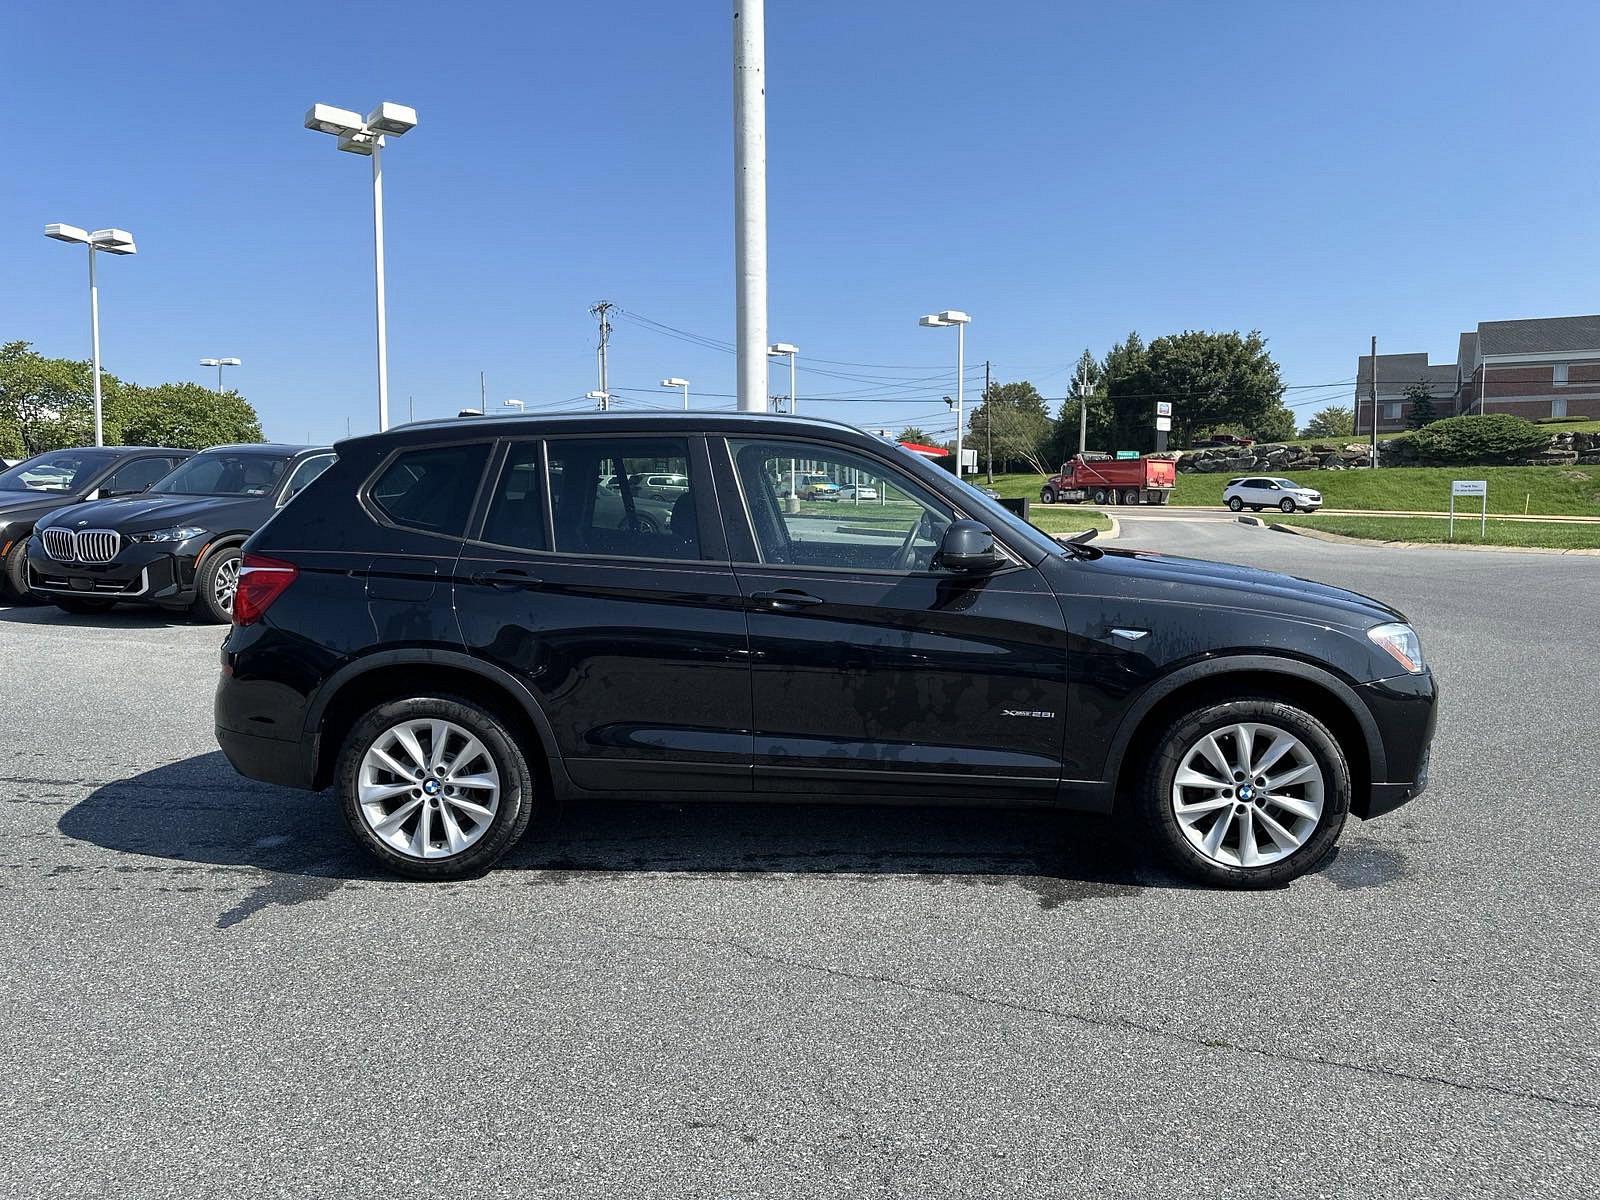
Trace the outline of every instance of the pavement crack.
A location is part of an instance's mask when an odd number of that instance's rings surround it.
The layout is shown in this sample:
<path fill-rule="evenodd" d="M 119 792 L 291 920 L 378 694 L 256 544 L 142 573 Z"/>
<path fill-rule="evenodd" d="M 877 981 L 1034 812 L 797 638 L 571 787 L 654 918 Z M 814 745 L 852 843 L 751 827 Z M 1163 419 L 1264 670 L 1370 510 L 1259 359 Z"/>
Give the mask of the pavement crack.
<path fill-rule="evenodd" d="M 715 939 L 581 922 L 612 932 L 643 939 L 690 943 L 717 949 L 730 949 L 756 961 L 855 982 L 880 985 L 920 995 L 954 999 L 974 1005 L 1079 1024 L 1088 1027 L 1146 1036 L 1167 1042 L 1205 1049 L 1225 1050 L 1275 1061 L 1333 1069 L 1392 1081 L 1438 1086 L 1466 1093 L 1494 1095 L 1517 1100 L 1537 1102 L 1585 1114 L 1600 1111 L 1600 1103 L 1490 1082 L 1476 1082 L 1436 1074 L 1370 1065 L 1324 1055 L 1301 1053 L 1245 1044 L 1228 1039 L 1180 1032 L 1128 1018 L 1089 1013 L 984 995 L 950 985 L 907 980 L 872 972 L 862 972 L 765 952 L 731 939 Z"/>

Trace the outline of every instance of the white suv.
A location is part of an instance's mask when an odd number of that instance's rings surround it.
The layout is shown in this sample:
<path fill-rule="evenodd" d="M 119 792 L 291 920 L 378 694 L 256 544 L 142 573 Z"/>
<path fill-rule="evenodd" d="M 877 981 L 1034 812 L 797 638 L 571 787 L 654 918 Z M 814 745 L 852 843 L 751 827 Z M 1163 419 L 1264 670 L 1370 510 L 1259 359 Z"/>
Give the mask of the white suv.
<path fill-rule="evenodd" d="M 1314 511 L 1322 506 L 1323 501 L 1320 492 L 1300 486 L 1288 479 L 1271 477 L 1241 477 L 1228 480 L 1223 493 L 1223 502 L 1235 513 L 1247 507 L 1257 512 L 1267 507 L 1275 507 L 1286 513 Z"/>

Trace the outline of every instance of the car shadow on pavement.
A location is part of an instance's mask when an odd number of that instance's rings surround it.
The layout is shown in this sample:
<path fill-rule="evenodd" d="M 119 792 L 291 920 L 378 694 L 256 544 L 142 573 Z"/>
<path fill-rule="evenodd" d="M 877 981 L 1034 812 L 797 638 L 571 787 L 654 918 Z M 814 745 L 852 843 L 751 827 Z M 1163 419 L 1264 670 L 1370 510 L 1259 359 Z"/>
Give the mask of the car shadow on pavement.
<path fill-rule="evenodd" d="M 152 607 L 116 607 L 102 612 L 81 614 L 69 613 L 50 603 L 21 603 L 3 600 L 0 604 L 0 623 L 6 623 L 67 628 L 79 627 L 101 629 L 161 629 L 200 625 L 188 612 L 174 612 Z M 226 627 L 218 625 L 219 633 Z"/>
<path fill-rule="evenodd" d="M 798 804 L 773 805 L 668 800 L 657 802 L 596 801 L 571 806 L 561 819 L 533 830 L 487 878 L 569 883 L 620 872 L 747 878 L 778 873 L 913 877 L 1013 885 L 1033 894 L 1043 910 L 1078 901 L 1133 895 L 1147 887 L 1186 887 L 1145 859 L 1109 819 L 1034 810 Z M 349 882 L 370 881 L 417 887 L 386 873 L 354 844 L 332 797 L 263 784 L 238 777 L 219 752 L 180 761 L 98 787 L 59 819 L 62 834 L 117 852 L 156 860 L 146 869 L 195 876 L 269 872 L 277 881 L 257 906 L 322 898 Z"/>

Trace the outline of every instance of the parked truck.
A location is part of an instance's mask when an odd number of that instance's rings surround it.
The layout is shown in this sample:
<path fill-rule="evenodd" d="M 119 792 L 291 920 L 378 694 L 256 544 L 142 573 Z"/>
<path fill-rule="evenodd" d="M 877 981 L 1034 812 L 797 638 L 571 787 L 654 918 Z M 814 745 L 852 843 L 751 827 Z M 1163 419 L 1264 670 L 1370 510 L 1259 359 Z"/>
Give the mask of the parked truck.
<path fill-rule="evenodd" d="M 1169 458 L 1145 457 L 1118 460 L 1106 455 L 1085 453 L 1063 463 L 1059 473 L 1049 477 L 1041 488 L 1040 501 L 1046 504 L 1090 501 L 1096 504 L 1166 504 L 1175 485 L 1175 460 Z"/>

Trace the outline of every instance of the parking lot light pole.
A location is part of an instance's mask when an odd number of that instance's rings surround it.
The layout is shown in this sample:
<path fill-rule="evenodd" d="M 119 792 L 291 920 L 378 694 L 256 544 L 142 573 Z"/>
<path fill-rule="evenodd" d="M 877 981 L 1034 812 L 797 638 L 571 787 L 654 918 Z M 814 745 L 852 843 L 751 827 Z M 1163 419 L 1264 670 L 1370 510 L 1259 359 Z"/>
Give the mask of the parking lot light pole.
<path fill-rule="evenodd" d="M 226 358 L 203 358 L 199 361 L 199 365 L 210 367 L 216 367 L 218 372 L 217 394 L 221 394 L 223 390 L 223 368 L 230 366 L 236 366 L 241 365 L 241 360 L 235 356 Z"/>
<path fill-rule="evenodd" d="M 591 390 L 586 393 L 586 398 L 596 401 L 598 410 L 604 412 L 609 411 L 611 396 L 607 391 L 599 390 Z"/>
<path fill-rule="evenodd" d="M 417 121 L 415 109 L 384 101 L 364 119 L 358 113 L 323 104 L 314 104 L 306 113 L 304 127 L 337 137 L 338 150 L 370 157 L 372 162 L 377 362 L 378 378 L 378 426 L 380 432 L 388 428 L 388 397 L 381 154 L 387 136 L 399 137 L 415 127 Z"/>
<path fill-rule="evenodd" d="M 93 390 L 94 445 L 103 446 L 102 400 L 96 259 L 96 251 L 122 256 L 137 254 L 131 234 L 123 230 L 112 228 L 90 232 L 74 226 L 54 223 L 45 226 L 45 236 L 64 242 L 86 245 L 88 252 Z"/>
<path fill-rule="evenodd" d="M 971 319 L 967 313 L 959 310 L 946 310 L 939 313 L 921 317 L 918 324 L 924 327 L 939 328 L 954 325 L 957 329 L 957 370 L 956 413 L 957 417 L 955 459 L 956 475 L 959 480 L 962 472 L 962 457 L 964 446 L 964 327 Z"/>
<path fill-rule="evenodd" d="M 524 402 L 519 399 L 507 399 L 502 401 L 502 406 L 513 410 L 520 413 L 524 410 L 525 406 Z"/>
<path fill-rule="evenodd" d="M 690 406 L 689 401 L 689 391 L 690 381 L 684 378 L 672 377 L 660 380 L 661 388 L 682 388 L 684 411 L 688 411 Z"/>
<path fill-rule="evenodd" d="M 769 357 L 787 357 L 789 365 L 790 386 L 789 391 L 789 414 L 794 416 L 797 412 L 796 375 L 796 358 L 798 351 L 796 346 L 789 343 L 780 342 L 769 345 L 767 353 Z"/>

